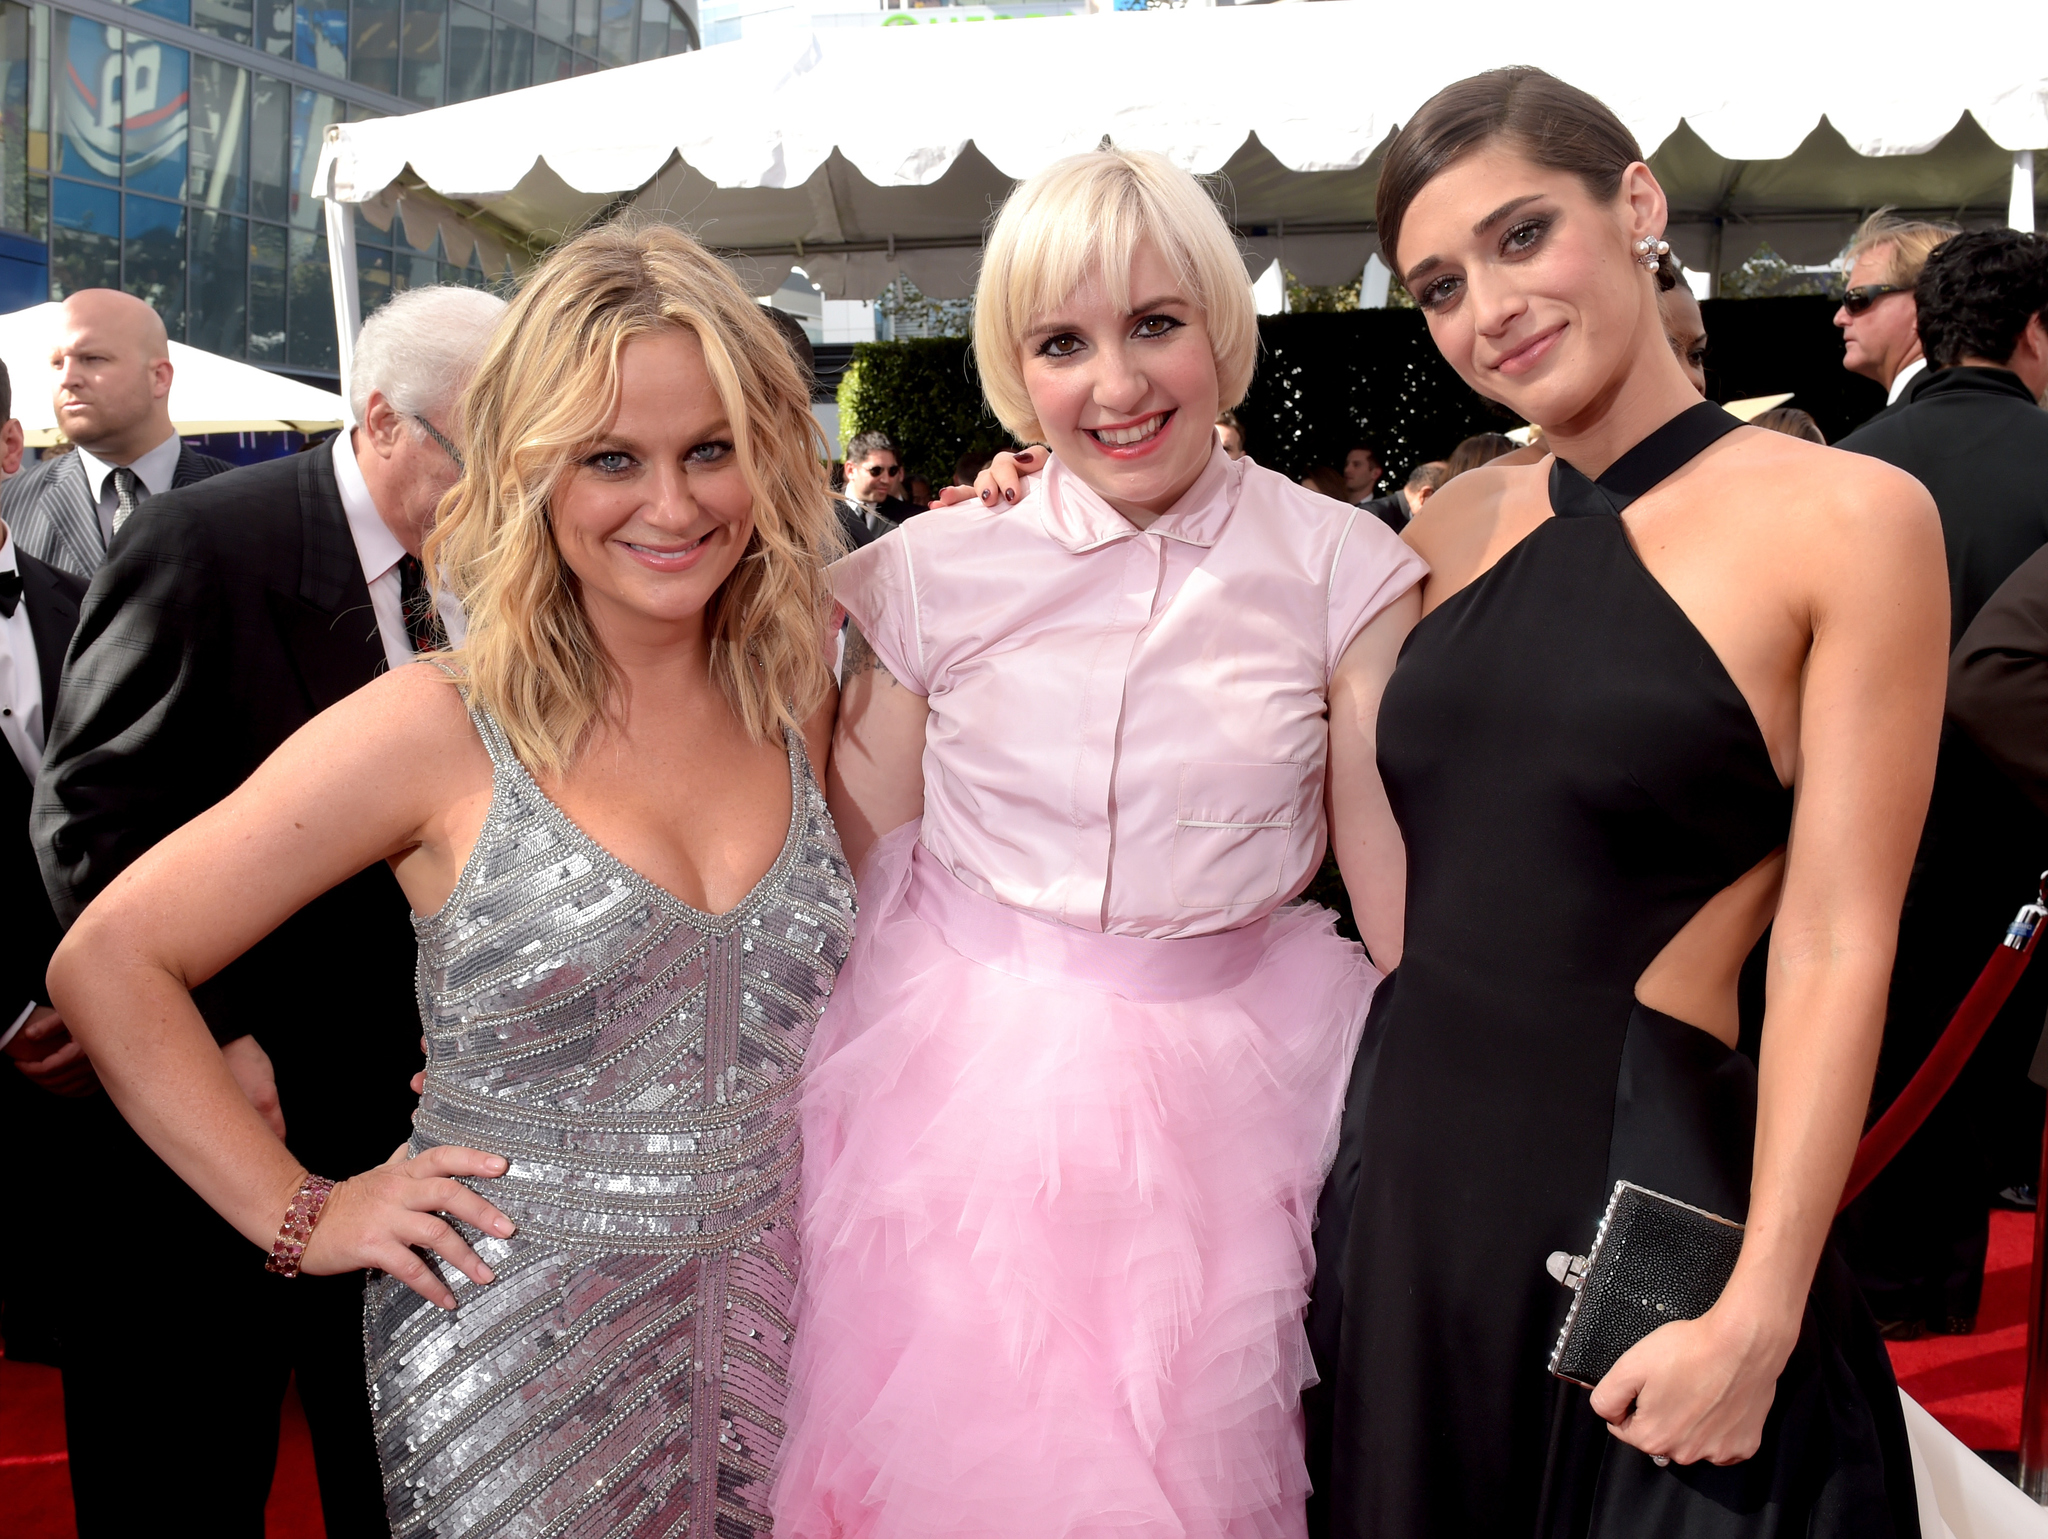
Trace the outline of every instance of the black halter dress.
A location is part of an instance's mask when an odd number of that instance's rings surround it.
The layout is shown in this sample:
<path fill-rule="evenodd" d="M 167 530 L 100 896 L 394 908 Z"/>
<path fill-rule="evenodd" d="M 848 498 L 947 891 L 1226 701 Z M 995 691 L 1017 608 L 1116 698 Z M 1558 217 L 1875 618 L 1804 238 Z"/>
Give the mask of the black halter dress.
<path fill-rule="evenodd" d="M 1903 1416 L 1883 1344 L 1832 1251 L 1824 1260 L 1756 1458 L 1738 1466 L 1660 1467 L 1609 1435 L 1581 1390 L 1550 1377 L 1546 1365 L 1571 1297 L 1544 1269 L 1551 1251 L 1585 1252 L 1615 1179 L 1625 1178 L 1737 1220 L 1746 1218 L 1757 1102 L 1753 1064 L 1703 1031 L 1636 1003 L 1633 987 L 1650 962 L 1706 902 L 1786 841 L 1791 809 L 1751 710 L 1708 643 L 1636 556 L 1618 513 L 1739 424 L 1704 404 L 1667 423 L 1594 482 L 1559 460 L 1551 473 L 1552 518 L 1418 625 L 1387 688 L 1379 724 L 1380 764 L 1410 857 L 1405 958 L 1382 992 L 1353 1080 L 1339 1167 L 1323 1203 L 1317 1300 L 1310 1320 L 1324 1382 L 1310 1404 L 1314 1529 L 1351 1539 L 1812 1536 L 1816 1539 L 1918 1539 Z"/>

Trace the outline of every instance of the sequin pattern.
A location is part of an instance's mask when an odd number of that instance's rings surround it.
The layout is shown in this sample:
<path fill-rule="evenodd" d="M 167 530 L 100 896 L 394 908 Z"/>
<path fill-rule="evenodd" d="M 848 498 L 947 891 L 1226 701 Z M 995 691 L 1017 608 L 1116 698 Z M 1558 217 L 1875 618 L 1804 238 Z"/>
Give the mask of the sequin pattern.
<path fill-rule="evenodd" d="M 475 851 L 446 907 L 416 925 L 429 1066 L 412 1149 L 462 1143 L 506 1156 L 509 1173 L 479 1187 L 520 1226 L 510 1241 L 462 1230 L 497 1275 L 481 1289 L 443 1265 L 460 1307 L 446 1314 L 386 1276 L 374 1279 L 365 1305 L 368 1371 L 389 1515 L 395 1536 L 697 1536 L 736 1539 L 769 1532 L 768 1481 L 782 1435 L 797 1251 L 798 1097 L 804 1053 L 852 937 L 854 889 L 835 831 L 800 746 L 791 749 L 792 827 L 776 864 L 738 908 L 715 918 L 684 905 L 583 835 L 525 773 L 494 722 L 479 710 L 476 722 L 494 761 L 494 797 Z"/>

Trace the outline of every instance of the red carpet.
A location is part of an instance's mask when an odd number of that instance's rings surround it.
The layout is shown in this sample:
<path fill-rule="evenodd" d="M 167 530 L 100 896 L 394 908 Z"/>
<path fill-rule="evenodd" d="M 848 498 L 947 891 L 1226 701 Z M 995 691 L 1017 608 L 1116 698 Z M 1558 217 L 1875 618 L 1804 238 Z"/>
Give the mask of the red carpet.
<path fill-rule="evenodd" d="M 2024 1385 L 2026 1324 L 2035 1216 L 2002 1211 L 1993 1213 L 1985 1283 L 1975 1334 L 1965 1337 L 1938 1336 L 1890 1345 L 1891 1356 L 1901 1387 L 1971 1449 L 2016 1452 Z"/>
<path fill-rule="evenodd" d="M 0 1531 L 13 1539 L 76 1539 L 64 1439 L 62 1389 L 56 1369 L 0 1359 Z M 324 1539 L 310 1440 L 295 1389 L 287 1394 L 276 1474 L 266 1510 L 266 1539 Z"/>
<path fill-rule="evenodd" d="M 1986 1281 L 1976 1334 L 1966 1337 L 1934 1337 L 1890 1346 L 1901 1386 L 1968 1446 L 1981 1450 L 2016 1451 L 2023 1389 L 2025 1326 L 2034 1219 L 2030 1214 L 1993 1213 Z M 0 1360 L 0 1528 L 12 1539 L 76 1539 L 64 1445 L 61 1386 L 55 1369 Z M 309 1438 L 295 1391 L 287 1397 L 277 1472 L 267 1510 L 267 1539 L 324 1539 Z"/>

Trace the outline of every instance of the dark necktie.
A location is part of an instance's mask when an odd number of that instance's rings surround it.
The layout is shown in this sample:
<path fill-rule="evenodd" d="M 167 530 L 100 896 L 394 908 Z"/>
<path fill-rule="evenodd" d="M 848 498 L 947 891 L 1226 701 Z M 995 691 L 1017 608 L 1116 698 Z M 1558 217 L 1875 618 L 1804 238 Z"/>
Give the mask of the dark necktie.
<path fill-rule="evenodd" d="M 449 644 L 445 629 L 434 609 L 432 596 L 425 583 L 422 563 L 409 553 L 402 556 L 398 563 L 401 585 L 401 604 L 407 635 L 415 654 L 447 650 Z"/>
<path fill-rule="evenodd" d="M 12 617 L 20 601 L 22 593 L 22 579 L 18 570 L 0 571 L 0 617 Z"/>
<path fill-rule="evenodd" d="M 117 534 L 147 494 L 133 470 L 125 466 L 115 468 L 112 474 L 117 500 L 117 507 L 112 519 L 112 532 Z"/>

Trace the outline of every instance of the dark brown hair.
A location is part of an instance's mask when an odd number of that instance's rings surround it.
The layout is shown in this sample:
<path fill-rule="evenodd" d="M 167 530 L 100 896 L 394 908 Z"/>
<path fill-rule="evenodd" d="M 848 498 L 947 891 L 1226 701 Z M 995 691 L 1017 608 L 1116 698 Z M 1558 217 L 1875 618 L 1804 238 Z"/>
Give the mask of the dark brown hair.
<path fill-rule="evenodd" d="M 1479 467 L 1507 454 L 1515 452 L 1520 446 L 1504 434 L 1488 432 L 1470 436 L 1459 443 L 1448 458 L 1444 479 L 1445 483 L 1465 472 Z"/>
<path fill-rule="evenodd" d="M 1330 465 L 1318 465 L 1311 469 L 1301 480 L 1301 484 L 1323 495 L 1347 502 L 1352 501 L 1343 474 Z"/>
<path fill-rule="evenodd" d="M 1450 85 L 1431 98 L 1397 134 L 1384 160 L 1375 203 L 1379 246 L 1398 273 L 1397 248 L 1401 222 L 1413 200 L 1427 184 L 1459 160 L 1497 139 L 1505 139 L 1536 165 L 1577 175 L 1591 196 L 1603 203 L 1616 197 L 1625 168 L 1645 158 L 1632 133 L 1603 102 L 1539 69 L 1522 66 L 1489 70 Z"/>
<path fill-rule="evenodd" d="M 1751 419 L 1750 425 L 1823 445 L 1828 441 L 1813 417 L 1805 411 L 1797 408 L 1781 406 L 1764 411 Z"/>

